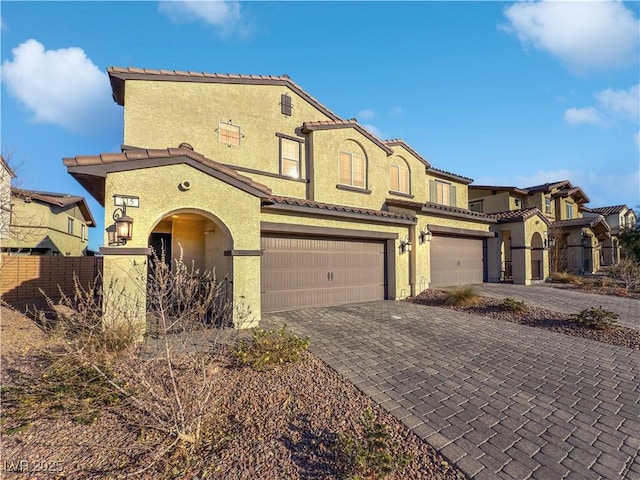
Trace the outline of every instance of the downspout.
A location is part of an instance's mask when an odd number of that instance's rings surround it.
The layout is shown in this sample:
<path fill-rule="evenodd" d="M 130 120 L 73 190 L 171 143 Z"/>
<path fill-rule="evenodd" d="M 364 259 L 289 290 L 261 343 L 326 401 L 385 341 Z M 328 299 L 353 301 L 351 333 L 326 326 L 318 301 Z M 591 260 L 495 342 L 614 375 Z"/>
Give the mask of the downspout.
<path fill-rule="evenodd" d="M 416 225 L 409 225 L 409 239 L 412 245 L 414 246 L 409 253 L 409 274 L 410 292 L 410 296 L 414 296 L 417 295 L 416 288 L 417 279 L 416 276 L 416 258 L 418 246 L 416 235 Z"/>

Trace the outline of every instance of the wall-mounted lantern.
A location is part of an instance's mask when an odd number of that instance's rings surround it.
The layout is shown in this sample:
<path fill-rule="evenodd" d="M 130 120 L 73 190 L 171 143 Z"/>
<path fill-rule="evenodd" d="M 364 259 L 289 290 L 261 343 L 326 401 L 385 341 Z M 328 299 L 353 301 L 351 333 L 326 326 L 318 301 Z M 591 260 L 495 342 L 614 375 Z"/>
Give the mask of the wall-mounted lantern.
<path fill-rule="evenodd" d="M 125 245 L 132 237 L 133 219 L 126 215 L 126 203 L 121 208 L 119 207 L 114 210 L 113 215 L 113 219 L 115 223 L 111 228 L 107 229 L 108 233 L 109 245 Z"/>
<path fill-rule="evenodd" d="M 407 236 L 403 239 L 400 240 L 400 253 L 402 254 L 413 251 L 412 250 L 412 244 Z"/>
<path fill-rule="evenodd" d="M 431 241 L 432 237 L 432 232 L 427 229 L 427 227 L 425 227 L 419 231 L 419 242 L 420 244 L 424 244 Z"/>

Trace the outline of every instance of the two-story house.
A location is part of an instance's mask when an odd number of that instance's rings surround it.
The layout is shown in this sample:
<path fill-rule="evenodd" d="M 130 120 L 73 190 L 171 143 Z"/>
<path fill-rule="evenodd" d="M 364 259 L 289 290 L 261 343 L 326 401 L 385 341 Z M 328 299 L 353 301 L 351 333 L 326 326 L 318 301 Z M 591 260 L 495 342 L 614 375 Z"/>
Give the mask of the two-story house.
<path fill-rule="evenodd" d="M 57 193 L 35 191 L 15 188 L 10 188 L 9 227 L 6 236 L 0 240 L 0 250 L 4 253 L 25 255 L 80 256 L 86 254 L 88 243 L 88 228 L 95 227 L 95 222 L 88 206 L 84 198 L 79 196 Z"/>
<path fill-rule="evenodd" d="M 522 188 L 502 186 L 469 185 L 469 208 L 474 211 L 486 213 L 495 216 L 513 215 L 509 212 L 537 209 L 549 223 L 548 236 L 544 243 L 550 247 L 552 254 L 550 269 L 556 272 L 565 270 L 576 273 L 593 273 L 600 269 L 603 244 L 611 239 L 609 227 L 602 216 L 598 215 L 590 217 L 583 215 L 588 209 L 585 205 L 590 200 L 580 187 L 575 187 L 567 180 Z M 508 244 L 510 238 L 506 237 L 503 260 L 508 262 L 513 246 Z"/>
<path fill-rule="evenodd" d="M 0 154 L 0 247 L 8 237 L 10 233 L 11 211 L 11 183 L 13 178 L 15 178 L 15 174 L 3 157 Z"/>
<path fill-rule="evenodd" d="M 596 217 L 603 216 L 611 231 L 611 236 L 603 241 L 602 251 L 601 264 L 605 266 L 615 265 L 619 261 L 621 253 L 621 247 L 618 240 L 618 235 L 625 229 L 632 229 L 636 224 L 637 219 L 635 212 L 630 208 L 625 205 L 616 205 L 618 206 L 599 207 L 584 210 L 584 217 Z"/>
<path fill-rule="evenodd" d="M 228 75 L 129 68 L 108 68 L 114 99 L 124 109 L 124 140 L 121 152 L 63 159 L 68 170 L 105 208 L 106 225 L 122 215 L 133 221 L 133 234 L 120 236 L 112 224 L 105 234 L 104 261 L 105 283 L 116 278 L 125 283 L 137 276 L 134 266 L 144 265 L 151 250 L 164 248 L 170 259 L 180 254 L 197 267 L 214 270 L 217 278 L 231 282 L 234 300 L 250 308 L 257 322 L 261 313 L 308 306 L 320 306 L 381 299 L 402 299 L 429 287 L 483 282 L 498 260 L 494 243 L 497 218 L 468 210 L 468 186 L 472 179 L 436 168 L 402 140 L 382 141 L 352 119 L 342 119 L 285 76 Z M 127 309 L 142 315 L 144 297 Z M 537 225 L 538 236 L 546 230 L 546 225 Z"/>

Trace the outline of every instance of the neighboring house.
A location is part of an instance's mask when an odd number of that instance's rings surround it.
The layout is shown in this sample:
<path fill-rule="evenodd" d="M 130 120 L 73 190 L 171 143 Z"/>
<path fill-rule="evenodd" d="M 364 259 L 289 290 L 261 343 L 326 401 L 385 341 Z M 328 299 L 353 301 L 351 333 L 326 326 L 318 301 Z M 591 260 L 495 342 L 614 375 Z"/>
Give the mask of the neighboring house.
<path fill-rule="evenodd" d="M 602 256 L 601 263 L 606 266 L 615 265 L 619 261 L 621 253 L 621 247 L 618 240 L 619 233 L 627 228 L 633 228 L 636 224 L 637 219 L 634 211 L 625 205 L 592 208 L 584 211 L 584 217 L 594 217 L 603 216 L 611 231 L 611 237 L 604 241 L 602 249 Z"/>
<path fill-rule="evenodd" d="M 586 217 L 585 212 L 591 211 L 584 205 L 590 201 L 582 189 L 565 180 L 524 188 L 501 186 L 469 185 L 469 208 L 474 211 L 490 214 L 499 218 L 510 215 L 509 212 L 534 208 L 540 212 L 549 223 L 548 238 L 544 238 L 544 244 L 557 253 L 555 263 L 550 269 L 565 270 L 575 273 L 594 273 L 600 269 L 603 248 L 606 243 L 611 241 L 611 233 L 606 221 L 601 215 Z M 506 246 L 503 259 L 510 257 Z"/>
<path fill-rule="evenodd" d="M 0 155 L 0 248 L 9 235 L 11 216 L 11 182 L 15 175 L 14 171 L 9 166 L 3 157 Z"/>
<path fill-rule="evenodd" d="M 88 228 L 95 226 L 95 222 L 84 197 L 58 193 L 43 192 L 10 188 L 10 222 L 8 234 L 1 242 L 0 249 L 3 253 L 26 255 L 73 256 L 80 256 L 86 254 L 88 241 Z"/>
<path fill-rule="evenodd" d="M 105 232 L 104 281 L 132 282 L 140 265 L 145 265 L 151 250 L 164 246 L 170 259 L 182 252 L 183 259 L 199 268 L 214 269 L 218 279 L 225 278 L 232 284 L 234 301 L 250 308 L 258 321 L 261 313 L 310 306 L 320 306 L 383 299 L 401 299 L 430 287 L 483 282 L 501 268 L 496 232 L 502 227 L 498 218 L 468 210 L 468 178 L 438 169 L 402 140 L 381 141 L 353 119 L 343 120 L 285 76 L 243 76 L 122 68 L 108 68 L 114 99 L 124 107 L 124 140 L 121 152 L 63 159 L 68 171 L 104 206 L 107 226 L 115 210 L 134 220 L 131 238 L 113 236 L 114 224 Z M 529 247 L 534 237 L 542 240 L 548 224 L 532 218 L 518 219 L 523 246 Z M 518 256 L 520 283 L 532 283 L 530 249 Z M 126 307 L 142 320 L 144 313 L 144 297 Z"/>

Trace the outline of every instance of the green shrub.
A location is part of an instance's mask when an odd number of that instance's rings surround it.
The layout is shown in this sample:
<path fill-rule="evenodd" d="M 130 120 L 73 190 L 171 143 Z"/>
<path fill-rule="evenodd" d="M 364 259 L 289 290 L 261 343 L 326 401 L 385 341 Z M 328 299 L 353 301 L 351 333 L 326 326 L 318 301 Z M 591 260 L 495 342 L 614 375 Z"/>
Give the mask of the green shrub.
<path fill-rule="evenodd" d="M 593 307 L 592 308 L 584 309 L 577 314 L 573 316 L 573 320 L 577 323 L 586 327 L 596 329 L 607 329 L 615 326 L 618 316 L 616 313 L 602 309 L 602 307 L 597 308 Z"/>
<path fill-rule="evenodd" d="M 242 364 L 249 365 L 258 371 L 262 371 L 270 368 L 274 368 L 285 363 L 297 362 L 301 359 L 303 351 L 307 350 L 310 342 L 308 337 L 299 337 L 287 331 L 285 324 L 278 330 L 267 330 L 259 328 L 254 330 L 250 339 L 244 339 L 237 341 L 232 350 L 233 354 L 237 357 Z"/>
<path fill-rule="evenodd" d="M 522 301 L 515 300 L 514 298 L 508 297 L 503 300 L 500 305 L 500 308 L 507 311 L 516 312 L 523 312 L 527 310 L 527 305 Z"/>
<path fill-rule="evenodd" d="M 447 292 L 445 298 L 444 303 L 449 306 L 467 306 L 475 304 L 478 302 L 480 297 L 477 294 L 475 290 L 472 286 L 457 286 L 453 291 Z"/>
<path fill-rule="evenodd" d="M 346 478 L 353 480 L 376 479 L 383 479 L 408 465 L 412 457 L 400 450 L 400 446 L 396 444 L 384 424 L 376 422 L 372 411 L 368 409 L 362 417 L 363 434 L 360 439 L 354 435 L 338 435 L 337 446 L 341 465 L 346 474 Z"/>

